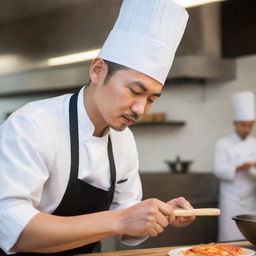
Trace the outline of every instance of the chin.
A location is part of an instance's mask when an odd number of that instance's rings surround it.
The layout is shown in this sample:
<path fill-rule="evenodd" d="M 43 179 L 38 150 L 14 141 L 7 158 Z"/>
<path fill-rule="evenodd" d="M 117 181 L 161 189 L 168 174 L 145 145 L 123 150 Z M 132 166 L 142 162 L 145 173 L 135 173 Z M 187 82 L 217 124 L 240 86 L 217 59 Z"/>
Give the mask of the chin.
<path fill-rule="evenodd" d="M 127 127 L 128 126 L 122 125 L 118 126 L 110 124 L 109 125 L 110 127 L 116 131 L 122 131 L 126 129 Z"/>
<path fill-rule="evenodd" d="M 249 134 L 247 135 L 243 135 L 240 137 L 244 140 L 248 138 Z"/>

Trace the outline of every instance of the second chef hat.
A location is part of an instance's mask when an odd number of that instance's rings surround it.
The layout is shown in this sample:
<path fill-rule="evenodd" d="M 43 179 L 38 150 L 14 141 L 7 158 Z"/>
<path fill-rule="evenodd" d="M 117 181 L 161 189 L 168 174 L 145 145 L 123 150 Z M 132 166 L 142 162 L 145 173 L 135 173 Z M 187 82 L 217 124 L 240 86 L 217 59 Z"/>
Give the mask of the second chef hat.
<path fill-rule="evenodd" d="M 241 91 L 243 92 L 239 92 L 232 95 L 232 99 L 234 114 L 234 121 L 250 121 L 255 120 L 255 98 L 253 93 L 248 91 Z"/>
<path fill-rule="evenodd" d="M 104 59 L 133 69 L 141 72 L 153 78 L 163 85 L 171 67 L 175 53 L 179 44 L 185 29 L 188 17 L 186 10 L 172 0 L 124 0 L 117 20 L 98 56 Z"/>

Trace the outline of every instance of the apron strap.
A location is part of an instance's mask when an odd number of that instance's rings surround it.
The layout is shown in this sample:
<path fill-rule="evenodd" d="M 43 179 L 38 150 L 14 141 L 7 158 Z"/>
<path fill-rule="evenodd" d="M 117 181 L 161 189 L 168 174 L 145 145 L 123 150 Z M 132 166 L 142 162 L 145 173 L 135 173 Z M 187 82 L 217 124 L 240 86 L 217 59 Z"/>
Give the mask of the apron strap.
<path fill-rule="evenodd" d="M 112 144 L 111 139 L 109 134 L 108 139 L 108 155 L 110 168 L 111 178 L 111 189 L 113 190 L 115 189 L 116 177 L 116 169 L 113 155 Z"/>
<path fill-rule="evenodd" d="M 78 126 L 78 119 L 77 106 L 77 102 L 79 91 L 76 92 L 76 93 L 72 95 L 70 99 L 69 110 L 69 116 L 70 136 L 71 156 L 70 180 L 71 179 L 77 179 L 78 175 L 79 165 L 79 145 Z"/>
<path fill-rule="evenodd" d="M 78 119 L 77 102 L 79 91 L 76 92 L 76 93 L 72 95 L 70 99 L 69 110 L 69 119 L 70 133 L 71 155 L 71 164 L 70 179 L 77 179 L 78 175 L 79 165 L 79 145 L 78 124 Z M 116 177 L 116 171 L 114 159 L 113 155 L 112 144 L 111 139 L 109 134 L 108 141 L 108 147 L 107 145 L 108 152 L 108 156 L 110 168 L 111 178 L 111 190 L 115 189 Z"/>

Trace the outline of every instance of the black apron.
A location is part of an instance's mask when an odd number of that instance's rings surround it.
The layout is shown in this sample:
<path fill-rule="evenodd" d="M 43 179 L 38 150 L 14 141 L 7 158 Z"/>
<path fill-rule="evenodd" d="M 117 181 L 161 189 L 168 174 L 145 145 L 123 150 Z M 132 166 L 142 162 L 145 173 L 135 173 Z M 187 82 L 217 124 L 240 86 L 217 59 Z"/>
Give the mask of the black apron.
<path fill-rule="evenodd" d="M 79 162 L 79 148 L 78 125 L 77 103 L 78 91 L 70 98 L 69 109 L 70 136 L 71 142 L 71 168 L 69 180 L 66 190 L 61 202 L 52 214 L 60 216 L 73 216 L 92 213 L 109 210 L 113 197 L 115 189 L 116 173 L 111 141 L 110 136 L 108 138 L 108 154 L 111 176 L 111 186 L 109 192 L 93 186 L 78 178 Z M 90 253 L 94 249 L 98 242 L 90 244 L 78 248 L 62 252 L 54 253 L 18 253 L 13 255 L 23 256 L 28 255 L 45 255 L 49 256 L 54 255 L 70 255 L 84 253 Z M 0 250 L 0 255 L 7 255 L 2 251 Z"/>

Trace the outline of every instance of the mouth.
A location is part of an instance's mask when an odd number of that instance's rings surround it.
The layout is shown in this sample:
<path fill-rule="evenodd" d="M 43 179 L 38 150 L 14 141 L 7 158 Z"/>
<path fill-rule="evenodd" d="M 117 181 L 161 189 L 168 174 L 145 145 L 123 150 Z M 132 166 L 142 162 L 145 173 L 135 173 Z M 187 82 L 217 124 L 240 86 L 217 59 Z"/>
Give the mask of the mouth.
<path fill-rule="evenodd" d="M 122 119 L 123 121 L 126 125 L 130 125 L 137 121 L 138 120 L 134 120 L 136 119 L 129 117 L 131 116 L 122 115 Z"/>

